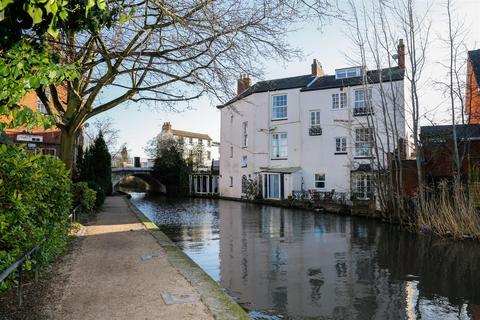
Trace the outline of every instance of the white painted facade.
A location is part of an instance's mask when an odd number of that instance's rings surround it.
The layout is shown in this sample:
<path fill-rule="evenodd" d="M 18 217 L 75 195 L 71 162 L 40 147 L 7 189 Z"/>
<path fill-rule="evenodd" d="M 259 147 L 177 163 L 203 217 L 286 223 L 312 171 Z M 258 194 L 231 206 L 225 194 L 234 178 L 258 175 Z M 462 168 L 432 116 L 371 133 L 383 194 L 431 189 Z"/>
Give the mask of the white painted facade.
<path fill-rule="evenodd" d="M 366 184 L 365 178 L 356 178 L 361 164 L 377 167 L 377 161 L 387 164 L 387 153 L 395 150 L 399 138 L 405 138 L 404 101 L 404 80 L 390 82 L 338 87 L 307 91 L 297 88 L 252 93 L 228 105 L 221 107 L 221 126 L 220 155 L 222 159 L 220 170 L 220 196 L 239 198 L 246 196 L 242 189 L 242 178 L 259 179 L 262 186 L 264 198 L 282 199 L 292 195 L 292 191 L 304 191 L 311 190 L 340 192 L 350 194 L 357 191 L 357 183 Z M 368 103 L 373 108 L 373 115 L 363 116 L 354 116 L 354 108 L 356 104 L 356 90 L 364 91 L 368 87 L 371 91 L 371 98 Z M 361 140 L 362 128 L 372 127 L 372 122 L 376 128 L 374 132 L 377 139 L 378 153 L 368 157 L 360 157 L 361 153 L 369 152 Z M 278 100 L 277 96 L 286 96 L 287 104 L 287 118 L 280 120 L 272 119 L 273 102 Z M 272 136 L 286 134 L 286 155 L 278 160 L 271 145 L 275 143 Z M 347 95 L 342 107 L 339 100 L 338 108 L 333 108 L 334 103 L 332 95 L 337 94 L 340 99 L 342 93 Z M 321 128 L 321 135 L 310 135 L 312 121 Z M 277 186 L 278 179 L 278 193 L 268 191 L 270 185 L 265 180 L 273 179 L 270 184 Z M 312 77 L 312 83 L 319 80 L 323 75 Z M 340 139 L 340 147 L 338 151 L 336 138 Z M 277 174 L 279 178 L 271 177 L 267 174 Z M 394 127 L 397 133 L 389 133 Z M 384 125 L 385 118 L 388 124 Z M 245 131 L 247 135 L 245 144 Z"/>
<path fill-rule="evenodd" d="M 219 160 L 219 142 L 215 142 L 206 134 L 172 129 L 172 125 L 168 122 L 163 125 L 162 130 L 157 138 L 160 140 L 174 139 L 183 143 L 185 151 L 185 157 L 189 157 L 193 153 L 199 145 L 202 146 L 203 156 L 203 166 L 202 170 L 208 171 L 211 168 L 213 160 Z"/>

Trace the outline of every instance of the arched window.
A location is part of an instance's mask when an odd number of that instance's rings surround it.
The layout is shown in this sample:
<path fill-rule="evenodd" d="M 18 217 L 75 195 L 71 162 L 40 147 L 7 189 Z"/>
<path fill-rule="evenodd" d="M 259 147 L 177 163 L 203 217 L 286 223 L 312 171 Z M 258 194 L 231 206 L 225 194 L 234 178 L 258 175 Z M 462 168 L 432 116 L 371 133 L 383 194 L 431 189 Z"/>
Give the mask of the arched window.
<path fill-rule="evenodd" d="M 242 178 L 242 182 L 241 187 L 242 193 L 246 194 L 247 192 L 247 188 L 248 180 L 246 175 L 243 175 Z"/>

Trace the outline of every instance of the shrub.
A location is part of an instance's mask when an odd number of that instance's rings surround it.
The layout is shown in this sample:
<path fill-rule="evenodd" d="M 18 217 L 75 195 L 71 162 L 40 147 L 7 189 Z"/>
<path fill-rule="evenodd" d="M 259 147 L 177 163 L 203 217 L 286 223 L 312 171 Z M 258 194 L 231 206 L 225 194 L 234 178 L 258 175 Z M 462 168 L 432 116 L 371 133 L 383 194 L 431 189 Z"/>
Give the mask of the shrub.
<path fill-rule="evenodd" d="M 84 153 L 82 158 L 77 159 L 77 172 L 76 181 L 92 181 L 102 189 L 105 195 L 111 195 L 112 191 L 111 170 L 111 157 L 110 155 L 102 134 L 100 133 L 98 137 L 95 139 L 93 144 Z"/>
<path fill-rule="evenodd" d="M 96 191 L 88 187 L 88 184 L 85 182 L 77 182 L 72 185 L 73 203 L 73 207 L 80 205 L 82 206 L 82 210 L 89 213 L 93 211 L 96 203 Z"/>
<path fill-rule="evenodd" d="M 96 195 L 95 206 L 96 208 L 100 208 L 103 204 L 105 200 L 106 197 L 105 192 L 101 186 L 95 182 L 93 181 L 89 181 L 88 183 L 88 187 L 93 190 L 95 191 Z"/>
<path fill-rule="evenodd" d="M 71 183 L 69 174 L 64 165 L 59 159 L 49 156 L 37 155 L 27 152 L 22 147 L 1 145 L 0 150 L 0 271 L 4 270 L 34 246 L 41 245 L 41 252 L 39 262 L 43 264 L 62 252 L 67 244 L 69 225 L 70 227 L 69 213 L 71 206 Z M 0 289 L 5 289 L 11 282 L 11 280 L 0 284 Z M 28 270 L 32 265 L 28 260 L 24 267 Z"/>

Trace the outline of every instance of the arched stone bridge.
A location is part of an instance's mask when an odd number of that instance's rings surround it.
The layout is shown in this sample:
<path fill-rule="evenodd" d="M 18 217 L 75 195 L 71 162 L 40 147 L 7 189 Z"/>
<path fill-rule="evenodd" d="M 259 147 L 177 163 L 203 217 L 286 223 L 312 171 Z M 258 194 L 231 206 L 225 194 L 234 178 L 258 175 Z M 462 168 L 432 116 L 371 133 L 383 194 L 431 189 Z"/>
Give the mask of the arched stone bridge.
<path fill-rule="evenodd" d="M 113 188 L 122 180 L 130 176 L 134 176 L 140 178 L 148 184 L 148 191 L 150 191 L 162 193 L 166 193 L 166 188 L 164 184 L 163 184 L 157 179 L 152 176 L 152 168 L 126 167 L 124 168 L 112 168 L 112 184 Z"/>

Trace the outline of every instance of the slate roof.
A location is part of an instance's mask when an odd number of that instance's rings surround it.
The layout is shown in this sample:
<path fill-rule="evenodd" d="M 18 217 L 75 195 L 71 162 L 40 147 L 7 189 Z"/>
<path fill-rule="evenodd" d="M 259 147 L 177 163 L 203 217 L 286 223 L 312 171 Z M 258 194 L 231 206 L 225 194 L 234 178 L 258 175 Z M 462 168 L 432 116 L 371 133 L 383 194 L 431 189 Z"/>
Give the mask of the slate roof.
<path fill-rule="evenodd" d="M 349 86 L 362 85 L 362 77 L 354 77 L 342 79 L 336 79 L 334 75 L 327 75 L 320 77 L 316 77 L 310 74 L 300 76 L 262 81 L 256 83 L 248 89 L 223 105 L 217 106 L 220 109 L 255 93 L 300 88 L 300 91 L 310 91 L 344 87 Z M 382 76 L 382 81 L 394 81 L 403 80 L 404 76 L 404 69 L 397 67 L 383 69 L 380 72 L 376 70 L 372 71 L 367 71 L 367 79 L 371 84 L 380 82 L 380 73 Z"/>
<path fill-rule="evenodd" d="M 229 101 L 225 105 L 216 106 L 220 109 L 231 104 L 248 96 L 254 93 L 258 93 L 272 91 L 289 89 L 300 88 L 306 87 L 309 83 L 315 79 L 315 76 L 308 74 L 310 75 L 305 75 L 278 79 L 262 81 L 256 83 L 239 95 Z"/>
<path fill-rule="evenodd" d="M 192 132 L 180 130 L 171 130 L 172 134 L 175 136 L 186 137 L 190 137 L 198 139 L 209 140 L 213 140 L 208 136 L 210 135 L 206 134 Z"/>
<path fill-rule="evenodd" d="M 426 137 L 452 137 L 453 132 L 452 125 L 440 125 L 436 126 L 421 126 L 420 131 L 421 136 Z M 480 139 L 480 125 L 472 124 L 466 124 L 464 125 L 456 125 L 456 129 L 457 135 L 458 140 L 475 139 Z"/>
<path fill-rule="evenodd" d="M 475 75 L 478 85 L 480 85 L 480 49 L 476 49 L 478 50 L 473 50 L 468 52 L 468 58 L 472 67 L 472 70 Z"/>
<path fill-rule="evenodd" d="M 341 79 L 336 79 L 334 75 L 328 75 L 326 76 L 320 77 L 311 85 L 305 88 L 302 88 L 301 91 L 307 91 L 327 89 L 362 85 L 363 77 L 353 77 Z M 382 69 L 381 72 L 377 70 L 367 71 L 367 79 L 369 84 L 380 83 L 380 74 L 381 76 L 382 82 L 395 81 L 403 80 L 404 76 L 404 69 L 397 67 Z"/>

